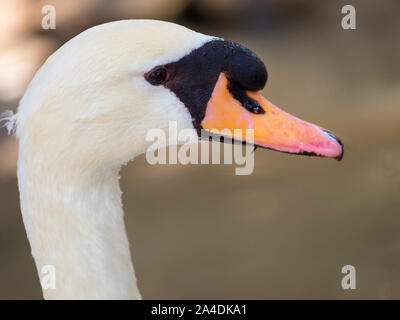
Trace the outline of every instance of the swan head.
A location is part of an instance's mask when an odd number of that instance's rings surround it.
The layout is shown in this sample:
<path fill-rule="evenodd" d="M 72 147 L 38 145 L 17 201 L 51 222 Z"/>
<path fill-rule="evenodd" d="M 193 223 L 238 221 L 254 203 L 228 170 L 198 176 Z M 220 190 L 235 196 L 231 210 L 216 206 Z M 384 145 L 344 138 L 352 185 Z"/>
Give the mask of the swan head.
<path fill-rule="evenodd" d="M 201 130 L 254 129 L 254 143 L 258 146 L 285 152 L 341 158 L 343 150 L 340 140 L 324 129 L 296 118 L 279 109 L 258 93 L 266 84 L 267 72 L 264 63 L 251 51 L 235 43 L 196 32 L 172 23 L 150 20 L 124 20 L 105 24 L 89 29 L 72 39 L 50 56 L 31 82 L 19 105 L 17 125 L 17 134 L 26 152 L 32 152 L 41 164 L 45 154 L 47 167 L 57 162 L 57 166 L 76 167 L 77 161 L 81 164 L 80 168 L 97 168 L 105 165 L 117 167 L 143 152 L 152 143 L 145 140 L 149 129 L 159 128 L 167 132 L 170 121 L 176 121 L 179 129 L 188 128 L 198 135 Z M 245 135 L 232 135 L 235 140 L 246 140 Z"/>

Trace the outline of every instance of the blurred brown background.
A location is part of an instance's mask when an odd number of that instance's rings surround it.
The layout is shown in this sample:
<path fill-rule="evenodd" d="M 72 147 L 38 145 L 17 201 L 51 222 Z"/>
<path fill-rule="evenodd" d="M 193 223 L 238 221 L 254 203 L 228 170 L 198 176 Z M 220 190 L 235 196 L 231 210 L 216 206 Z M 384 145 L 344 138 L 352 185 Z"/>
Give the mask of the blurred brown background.
<path fill-rule="evenodd" d="M 234 176 L 234 165 L 150 166 L 143 155 L 122 169 L 122 184 L 127 227 L 133 250 L 133 257 L 140 288 L 144 298 L 257 299 L 285 298 L 350 299 L 400 298 L 400 197 L 400 40 L 399 0 L 376 1 L 252 0 L 120 0 L 116 1 L 94 0 L 52 1 L 0 0 L 0 111 L 16 107 L 28 82 L 47 56 L 63 43 L 88 27 L 108 21 L 129 18 L 153 18 L 174 21 L 199 31 L 239 42 L 256 52 L 265 63 L 269 72 L 269 80 L 263 94 L 286 111 L 334 131 L 345 143 L 345 156 L 341 163 L 326 159 L 293 156 L 258 149 L 255 156 L 255 172 L 249 176 Z M 1 129 L 0 137 L 0 298 L 41 299 L 41 291 L 21 219 L 15 173 L 17 152 L 16 140 Z M 57 29 L 45 31 L 41 29 L 41 7 L 46 4 L 53 4 L 57 11 Z M 346 4 L 354 4 L 357 14 L 357 30 L 341 29 L 341 7 Z M 341 267 L 348 264 L 355 265 L 357 272 L 357 290 L 341 289 Z"/>

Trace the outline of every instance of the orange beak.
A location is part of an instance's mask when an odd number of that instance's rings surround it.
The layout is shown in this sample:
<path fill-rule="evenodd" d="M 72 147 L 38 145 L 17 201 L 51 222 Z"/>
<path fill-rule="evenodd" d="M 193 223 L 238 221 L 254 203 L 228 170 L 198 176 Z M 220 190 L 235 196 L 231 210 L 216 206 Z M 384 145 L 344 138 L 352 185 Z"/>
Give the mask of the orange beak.
<path fill-rule="evenodd" d="M 206 108 L 205 116 L 201 124 L 204 129 L 211 131 L 215 130 L 220 131 L 228 129 L 232 134 L 228 137 L 237 140 L 246 142 L 246 129 L 254 129 L 254 145 L 287 153 L 311 155 L 336 158 L 337 160 L 341 160 L 343 153 L 343 145 L 337 137 L 328 131 L 318 126 L 297 118 L 281 110 L 266 99 L 258 92 L 247 91 L 247 96 L 259 103 L 265 113 L 261 114 L 252 113 L 242 106 L 240 102 L 234 98 L 228 89 L 228 80 L 225 74 L 221 73 Z"/>

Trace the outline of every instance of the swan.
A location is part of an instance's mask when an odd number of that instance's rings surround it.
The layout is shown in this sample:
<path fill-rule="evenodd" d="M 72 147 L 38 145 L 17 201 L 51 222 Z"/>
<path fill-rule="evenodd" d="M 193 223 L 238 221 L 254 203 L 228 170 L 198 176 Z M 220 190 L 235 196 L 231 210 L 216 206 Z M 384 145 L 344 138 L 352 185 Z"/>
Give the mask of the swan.
<path fill-rule="evenodd" d="M 264 64 L 254 53 L 239 44 L 216 37 L 202 34 L 173 23 L 151 20 L 122 20 L 96 26 L 81 33 L 66 43 L 50 56 L 34 76 L 19 104 L 16 114 L 7 114 L 4 119 L 9 130 L 14 128 L 19 142 L 19 151 L 17 175 L 23 221 L 39 277 L 46 266 L 53 266 L 56 273 L 56 287 L 43 289 L 44 299 L 141 299 L 136 280 L 124 223 L 119 176 L 120 167 L 138 155 L 144 153 L 151 142 L 146 141 L 146 132 L 153 128 L 161 128 L 167 132 L 169 121 L 176 121 L 179 129 L 189 129 L 199 135 L 201 130 L 254 129 L 254 146 L 290 153 L 313 155 L 341 159 L 344 147 L 336 136 L 322 128 L 299 119 L 279 109 L 259 93 L 267 81 L 267 72 Z M 233 139 L 245 141 L 247 137 L 236 135 Z"/>

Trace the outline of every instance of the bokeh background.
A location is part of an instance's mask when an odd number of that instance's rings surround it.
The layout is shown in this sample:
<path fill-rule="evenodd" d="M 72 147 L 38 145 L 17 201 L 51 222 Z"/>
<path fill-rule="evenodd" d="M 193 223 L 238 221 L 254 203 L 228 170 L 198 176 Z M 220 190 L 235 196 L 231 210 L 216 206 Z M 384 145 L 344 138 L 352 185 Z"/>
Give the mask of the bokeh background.
<path fill-rule="evenodd" d="M 131 0 L 72 0 L 66 1 L 0 0 L 0 110 L 15 109 L 30 79 L 46 58 L 67 40 L 90 26 L 109 21 L 130 18 L 153 18 L 177 22 L 198 31 L 236 41 L 252 49 L 266 64 L 270 77 L 263 94 L 284 110 L 334 131 L 346 145 L 342 163 L 327 159 L 294 156 L 263 150 L 255 151 L 255 172 L 249 176 L 234 176 L 234 165 L 148 165 L 143 155 L 122 169 L 121 180 L 128 233 L 133 249 L 133 260 L 143 297 L 147 299 L 273 299 L 277 298 L 298 299 L 395 299 L 400 298 L 400 112 L 400 18 L 400 2 L 395 0 L 376 1 L 358 0 L 345 1 L 289 0 Z M 17 142 L 2 129 L 0 133 L 0 299 L 41 299 L 41 291 L 20 214 L 16 176 Z M 41 30 L 41 8 L 46 4 L 54 4 L 57 14 L 57 30 Z M 341 29 L 341 7 L 346 4 L 355 5 L 357 15 L 357 30 Z M 349 263 L 357 269 L 357 290 L 341 289 L 341 267 Z"/>

